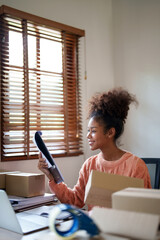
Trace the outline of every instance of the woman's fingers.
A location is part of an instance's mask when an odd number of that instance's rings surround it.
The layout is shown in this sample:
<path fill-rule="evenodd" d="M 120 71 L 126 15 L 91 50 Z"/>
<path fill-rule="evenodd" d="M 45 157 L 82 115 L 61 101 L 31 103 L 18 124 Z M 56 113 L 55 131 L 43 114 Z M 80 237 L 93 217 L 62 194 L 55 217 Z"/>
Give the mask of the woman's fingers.
<path fill-rule="evenodd" d="M 41 155 L 43 154 L 39 153 L 39 157 L 38 166 L 40 169 L 44 168 L 48 168 L 48 165 L 45 159 L 41 157 L 43 156 Z"/>
<path fill-rule="evenodd" d="M 46 161 L 44 160 L 39 160 L 39 166 L 42 168 L 48 168 L 48 165 Z"/>
<path fill-rule="evenodd" d="M 38 166 L 39 170 L 40 170 L 50 179 L 48 180 L 53 180 L 53 177 L 48 168 L 48 163 L 47 163 L 45 158 L 43 158 L 41 153 L 40 151 L 39 156 Z"/>

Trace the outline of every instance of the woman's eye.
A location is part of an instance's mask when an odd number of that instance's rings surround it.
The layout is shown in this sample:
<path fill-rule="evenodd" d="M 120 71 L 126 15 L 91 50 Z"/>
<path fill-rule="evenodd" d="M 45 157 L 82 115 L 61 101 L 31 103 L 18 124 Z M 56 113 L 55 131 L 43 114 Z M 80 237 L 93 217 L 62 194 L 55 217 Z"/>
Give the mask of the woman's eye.
<path fill-rule="evenodd" d="M 86 132 L 91 133 L 95 133 L 97 131 L 95 130 L 89 130 Z"/>

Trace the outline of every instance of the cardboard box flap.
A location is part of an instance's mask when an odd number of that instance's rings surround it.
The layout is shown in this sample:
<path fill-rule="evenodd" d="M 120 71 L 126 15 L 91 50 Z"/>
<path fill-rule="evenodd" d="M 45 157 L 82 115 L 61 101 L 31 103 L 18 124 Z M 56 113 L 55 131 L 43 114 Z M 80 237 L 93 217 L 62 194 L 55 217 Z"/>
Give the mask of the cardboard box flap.
<path fill-rule="evenodd" d="M 91 176 L 89 177 L 91 182 L 91 185 L 95 185 L 93 186 L 99 188 L 103 188 L 106 189 L 106 185 L 108 190 L 115 191 L 120 189 L 118 188 L 126 188 L 129 186 L 142 187 L 142 188 L 144 187 L 144 183 L 143 179 L 141 179 L 125 176 L 114 174 L 108 173 L 92 170 L 91 172 Z"/>

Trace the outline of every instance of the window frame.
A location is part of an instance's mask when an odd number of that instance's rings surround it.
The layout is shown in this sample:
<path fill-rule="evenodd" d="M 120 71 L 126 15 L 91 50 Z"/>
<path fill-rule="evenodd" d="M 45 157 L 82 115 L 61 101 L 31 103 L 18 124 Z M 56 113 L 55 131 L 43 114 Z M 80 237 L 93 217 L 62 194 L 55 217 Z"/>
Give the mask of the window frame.
<path fill-rule="evenodd" d="M 21 19 L 25 22 L 25 21 L 29 21 L 37 24 L 41 26 L 44 26 L 52 28 L 56 30 L 58 30 L 67 35 L 67 34 L 71 34 L 75 36 L 77 40 L 80 38 L 85 36 L 85 31 L 80 29 L 76 28 L 63 24 L 47 19 L 40 17 L 15 9 L 11 8 L 7 6 L 4 5 L 0 7 L 0 16 L 4 14 Z M 76 54 L 76 59 L 77 63 L 75 65 L 75 69 L 77 76 L 76 85 L 75 87 L 77 88 L 75 92 L 76 94 L 76 109 L 77 113 L 76 128 L 78 128 L 79 135 L 77 139 L 77 142 L 78 146 L 77 150 L 71 152 L 69 148 L 71 147 L 67 144 L 67 147 L 63 153 L 53 153 L 52 155 L 55 157 L 62 157 L 73 156 L 83 154 L 82 147 L 82 136 L 81 129 L 82 131 L 81 120 L 81 102 L 80 98 L 79 73 L 78 64 L 79 66 L 78 57 L 78 41 L 75 46 Z M 38 156 L 38 151 L 34 149 L 34 154 L 30 155 L 31 145 L 29 135 L 30 130 L 29 117 L 28 115 L 26 123 L 27 132 L 26 130 L 27 136 L 27 148 L 26 155 L 22 156 L 12 156 L 6 157 L 4 153 L 3 127 L 4 119 L 3 121 L 2 102 L 2 90 L 1 91 L 1 97 L 0 95 L 1 101 L 0 113 L 1 115 L 1 123 L 0 127 L 1 133 L 1 147 L 0 145 L 1 153 L 1 161 L 10 161 L 21 160 L 36 159 Z M 67 91 L 64 95 L 64 113 L 67 114 L 68 102 L 67 98 L 68 94 Z M 3 76 L 2 71 L 2 66 L 0 69 L 0 84 L 1 84 Z M 65 73 L 63 77 L 64 81 L 63 84 L 65 85 L 67 81 L 66 82 L 67 78 L 65 71 L 62 72 Z M 68 132 L 67 127 L 69 119 L 68 121 L 67 119 L 66 127 L 65 131 L 67 132 L 66 136 L 68 136 Z M 27 93 L 29 96 L 29 86 L 30 85 L 26 84 Z M 29 102 L 27 102 L 27 109 L 28 107 L 27 113 L 29 116 Z M 67 88 L 66 86 L 65 86 L 64 87 L 65 92 Z M 62 64 L 66 64 L 64 60 Z M 46 138 L 46 145 L 48 144 Z M 25 61 L 28 61 L 27 57 Z M 67 68 L 64 65 L 63 68 Z M 68 141 L 67 137 L 66 137 L 66 141 Z M 65 51 L 66 55 L 67 51 Z M 2 61 L 1 57 L 0 61 Z M 1 88 L 2 89 L 2 85 Z"/>

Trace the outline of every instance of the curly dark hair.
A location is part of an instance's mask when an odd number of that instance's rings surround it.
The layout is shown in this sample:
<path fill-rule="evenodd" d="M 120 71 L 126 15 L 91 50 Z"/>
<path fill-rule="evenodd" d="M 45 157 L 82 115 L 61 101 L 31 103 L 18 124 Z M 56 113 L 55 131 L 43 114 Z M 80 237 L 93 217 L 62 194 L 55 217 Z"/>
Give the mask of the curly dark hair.
<path fill-rule="evenodd" d="M 89 102 L 89 109 L 88 118 L 92 118 L 92 117 L 101 124 L 105 125 L 104 126 L 104 133 L 106 133 L 111 127 L 115 128 L 116 132 L 115 136 L 115 140 L 120 137 L 121 134 L 123 133 L 124 127 L 125 122 L 128 114 L 129 106 L 132 103 L 138 104 L 138 103 L 135 96 L 127 91 L 121 88 L 114 88 L 114 89 L 108 92 L 100 93 L 93 96 Z"/>

